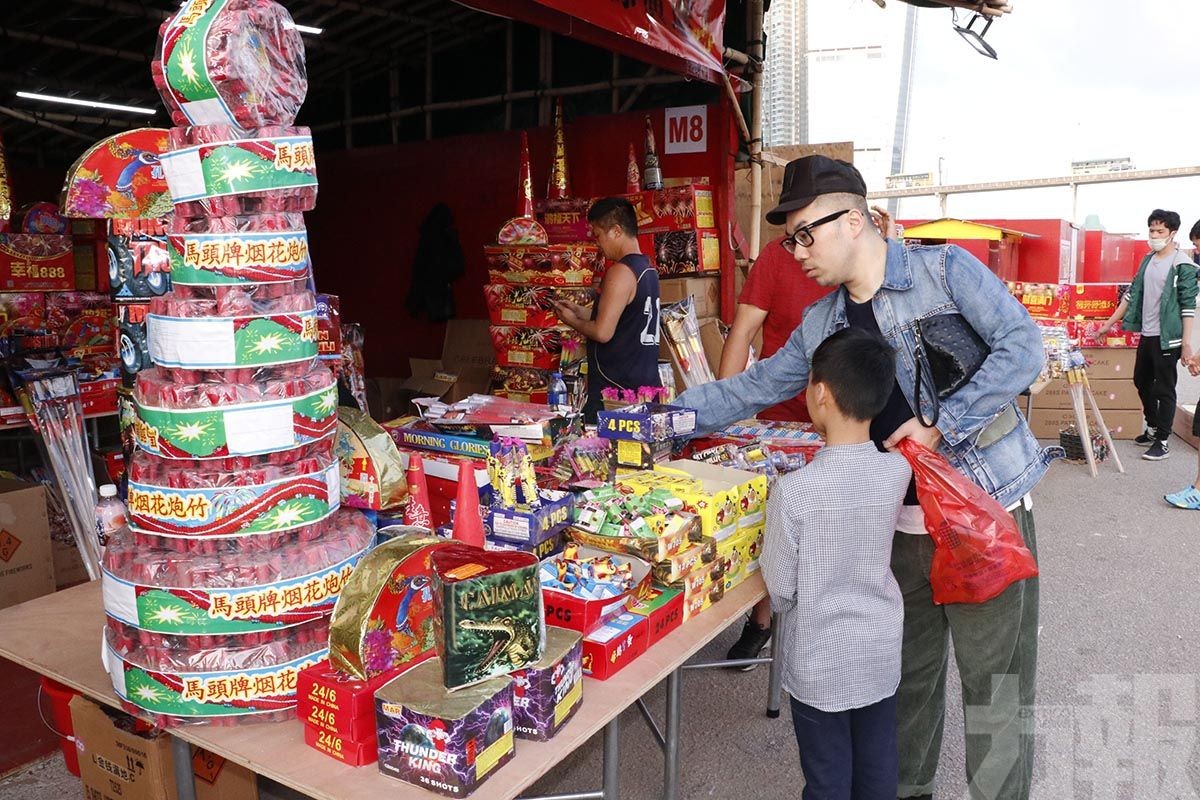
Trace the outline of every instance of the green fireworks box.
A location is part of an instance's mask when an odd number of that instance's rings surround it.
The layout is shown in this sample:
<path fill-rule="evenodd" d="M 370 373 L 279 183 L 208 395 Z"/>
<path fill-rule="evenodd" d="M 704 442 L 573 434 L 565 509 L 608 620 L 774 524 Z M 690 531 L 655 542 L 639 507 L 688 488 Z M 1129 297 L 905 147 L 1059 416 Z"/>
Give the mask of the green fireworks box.
<path fill-rule="evenodd" d="M 434 593 L 434 643 L 443 666 L 444 686 L 451 690 L 511 672 L 539 662 L 545 646 L 545 629 L 537 559 L 532 553 L 511 551 L 489 551 L 463 544 L 454 544 L 438 549 L 431 557 Z"/>

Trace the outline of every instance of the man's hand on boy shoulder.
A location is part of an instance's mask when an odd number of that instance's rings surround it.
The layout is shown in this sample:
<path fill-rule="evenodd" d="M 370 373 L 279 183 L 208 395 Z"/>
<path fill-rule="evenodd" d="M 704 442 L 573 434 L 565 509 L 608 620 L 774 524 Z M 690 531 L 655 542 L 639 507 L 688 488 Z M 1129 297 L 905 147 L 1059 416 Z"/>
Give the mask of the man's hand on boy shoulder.
<path fill-rule="evenodd" d="M 915 416 L 900 426 L 884 444 L 887 449 L 894 450 L 902 439 L 910 438 L 932 450 L 936 450 L 942 438 L 939 430 L 935 427 L 927 427 L 921 424 Z"/>

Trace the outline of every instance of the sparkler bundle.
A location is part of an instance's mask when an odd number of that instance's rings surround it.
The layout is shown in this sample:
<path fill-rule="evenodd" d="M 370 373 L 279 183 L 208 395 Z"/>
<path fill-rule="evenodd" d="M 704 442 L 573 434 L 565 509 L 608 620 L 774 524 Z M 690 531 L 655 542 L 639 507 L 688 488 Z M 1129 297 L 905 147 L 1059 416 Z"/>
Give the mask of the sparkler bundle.
<path fill-rule="evenodd" d="M 137 451 L 130 463 L 129 532 L 115 537 L 104 555 L 105 664 L 122 701 L 161 724 L 276 719 L 294 713 L 297 674 L 327 655 L 329 618 L 336 599 L 373 537 L 374 529 L 359 513 L 340 509 L 340 472 L 333 450 L 337 397 L 333 375 L 318 359 L 318 321 L 303 213 L 314 206 L 317 185 L 311 137 L 306 129 L 290 127 L 307 90 L 302 43 L 286 11 L 270 0 L 191 1 L 163 25 L 152 74 L 175 123 L 162 162 L 176 212 L 167 238 L 174 290 L 152 302 L 147 318 L 150 357 L 156 367 L 139 373 L 135 393 Z"/>

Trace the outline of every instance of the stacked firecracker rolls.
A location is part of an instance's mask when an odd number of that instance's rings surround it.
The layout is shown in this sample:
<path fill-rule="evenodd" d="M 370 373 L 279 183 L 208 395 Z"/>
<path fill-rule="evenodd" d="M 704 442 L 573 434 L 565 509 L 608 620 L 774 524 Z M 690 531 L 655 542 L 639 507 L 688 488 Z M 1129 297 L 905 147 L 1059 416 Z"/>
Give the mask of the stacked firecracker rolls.
<path fill-rule="evenodd" d="M 313 208 L 316 195 L 315 161 L 308 129 L 291 127 L 306 90 L 302 43 L 286 10 L 269 0 L 192 0 L 163 24 L 152 73 L 175 122 L 162 162 L 176 211 L 167 236 L 174 291 L 153 299 L 146 318 L 152 368 L 139 373 L 135 389 L 137 450 L 129 467 L 129 529 L 111 540 L 104 558 L 105 660 L 118 696 L 136 711 L 166 724 L 276 718 L 294 713 L 297 673 L 327 654 L 329 614 L 342 587 L 373 538 L 373 527 L 357 512 L 340 509 L 339 467 L 333 453 L 337 399 L 334 376 L 319 362 L 317 312 L 302 212 Z"/>

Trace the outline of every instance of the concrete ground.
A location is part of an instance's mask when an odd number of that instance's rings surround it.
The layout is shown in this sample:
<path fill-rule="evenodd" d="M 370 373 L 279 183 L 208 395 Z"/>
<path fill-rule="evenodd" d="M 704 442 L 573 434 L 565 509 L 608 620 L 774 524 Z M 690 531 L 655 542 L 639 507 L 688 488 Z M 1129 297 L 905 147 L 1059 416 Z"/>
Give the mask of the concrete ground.
<path fill-rule="evenodd" d="M 1048 800 L 1099 800 L 1195 798 L 1200 794 L 1200 760 L 1195 753 L 1200 707 L 1197 703 L 1197 665 L 1200 661 L 1196 576 L 1200 571 L 1200 515 L 1166 507 L 1162 493 L 1184 487 L 1196 474 L 1196 452 L 1175 437 L 1171 459 L 1160 463 L 1145 462 L 1132 442 L 1117 443 L 1128 474 L 1120 476 L 1109 461 L 1094 480 L 1083 466 L 1057 463 L 1034 495 L 1041 562 L 1042 622 L 1040 641 L 1037 779 L 1033 797 Z M 695 671 L 684 674 L 682 798 L 796 800 L 802 781 L 788 710 L 776 721 L 765 718 L 766 669 L 751 672 Z M 659 797 L 663 760 L 636 709 L 622 715 L 621 797 L 631 800 Z M 80 795 L 80 784 L 66 772 L 58 755 L 0 782 L 2 800 L 62 800 Z M 965 798 L 962 712 L 952 673 L 945 735 L 936 796 L 940 800 Z M 534 793 L 587 791 L 599 787 L 601 744 L 598 736 L 536 785 Z M 712 643 L 699 657 L 706 660 L 720 658 L 739 633 L 735 625 Z M 1194 402 L 1200 393 L 1200 381 L 1181 381 L 1181 398 Z M 661 714 L 665 695 L 661 686 L 646 698 Z M 279 787 L 265 786 L 264 798 L 295 797 Z M 477 796 L 487 798 L 486 783 Z"/>

